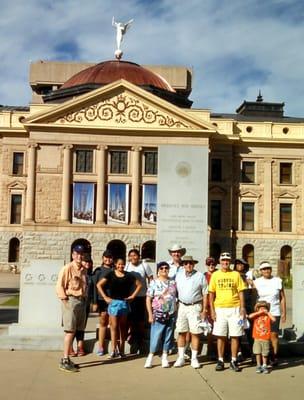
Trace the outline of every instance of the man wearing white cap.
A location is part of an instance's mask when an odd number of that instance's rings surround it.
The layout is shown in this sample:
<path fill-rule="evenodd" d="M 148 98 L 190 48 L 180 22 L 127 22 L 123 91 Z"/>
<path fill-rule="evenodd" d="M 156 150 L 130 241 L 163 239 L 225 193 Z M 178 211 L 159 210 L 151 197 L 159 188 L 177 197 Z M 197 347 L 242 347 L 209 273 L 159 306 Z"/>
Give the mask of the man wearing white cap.
<path fill-rule="evenodd" d="M 173 244 L 168 250 L 169 254 L 170 254 L 171 258 L 167 263 L 168 263 L 170 268 L 168 277 L 171 279 L 175 279 L 177 273 L 180 269 L 182 266 L 182 260 L 181 262 L 182 257 L 186 254 L 186 249 L 181 246 L 182 245 L 177 244 Z"/>
<path fill-rule="evenodd" d="M 216 371 L 224 370 L 224 352 L 227 335 L 231 337 L 231 357 L 230 368 L 236 372 L 240 371 L 237 361 L 237 353 L 239 345 L 239 338 L 243 333 L 243 321 L 246 315 L 243 291 L 245 289 L 245 285 L 239 273 L 230 269 L 231 256 L 229 252 L 225 252 L 220 255 L 220 263 L 221 269 L 216 271 L 212 274 L 209 286 L 209 297 L 210 301 L 211 317 L 214 321 L 214 326 L 213 333 L 217 338 L 218 361 L 216 367 Z"/>
<path fill-rule="evenodd" d="M 194 368 L 201 368 L 197 358 L 200 339 L 200 334 L 203 332 L 199 325 L 201 319 L 205 320 L 207 303 L 208 287 L 207 282 L 203 273 L 194 269 L 195 264 L 199 263 L 190 256 L 184 256 L 182 260 L 183 267 L 180 272 L 176 275 L 176 284 L 177 288 L 179 305 L 178 310 L 176 326 L 176 331 L 179 333 L 178 338 L 178 357 L 173 367 L 182 367 L 185 363 L 185 348 L 187 336 L 187 333 L 191 332 L 191 366 Z"/>

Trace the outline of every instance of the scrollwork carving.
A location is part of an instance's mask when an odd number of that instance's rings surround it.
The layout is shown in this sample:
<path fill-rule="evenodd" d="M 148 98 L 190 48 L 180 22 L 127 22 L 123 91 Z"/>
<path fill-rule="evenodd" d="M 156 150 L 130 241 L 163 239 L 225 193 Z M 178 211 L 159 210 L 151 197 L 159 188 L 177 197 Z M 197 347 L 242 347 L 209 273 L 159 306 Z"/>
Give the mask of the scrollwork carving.
<path fill-rule="evenodd" d="M 108 99 L 96 105 L 92 105 L 68 114 L 60 118 L 55 122 L 64 123 L 73 123 L 71 122 L 80 123 L 84 121 L 84 120 L 90 122 L 97 120 L 104 121 L 114 120 L 117 124 L 124 124 L 128 121 L 136 123 L 143 122 L 147 124 L 156 124 L 161 127 L 178 128 L 189 128 L 190 126 L 184 122 L 163 113 L 158 110 L 150 108 L 149 106 L 130 96 L 124 94 L 120 94 L 111 99 Z"/>

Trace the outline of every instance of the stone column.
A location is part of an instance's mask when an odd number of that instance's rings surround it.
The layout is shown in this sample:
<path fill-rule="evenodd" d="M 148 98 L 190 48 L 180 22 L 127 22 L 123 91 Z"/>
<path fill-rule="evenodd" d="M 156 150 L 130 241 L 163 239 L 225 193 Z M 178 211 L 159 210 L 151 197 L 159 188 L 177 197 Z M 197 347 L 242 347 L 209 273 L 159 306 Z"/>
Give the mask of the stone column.
<path fill-rule="evenodd" d="M 74 147 L 71 145 L 63 145 L 63 169 L 62 186 L 62 190 L 61 213 L 61 221 L 64 222 L 69 222 L 70 220 L 70 196 L 71 174 L 71 149 Z"/>
<path fill-rule="evenodd" d="M 97 182 L 96 205 L 96 224 L 104 224 L 105 222 L 104 209 L 105 211 L 105 186 L 106 182 L 105 178 L 106 164 L 106 154 L 107 146 L 99 145 L 98 144 L 96 153 L 97 169 Z"/>
<path fill-rule="evenodd" d="M 141 172 L 140 167 L 141 165 L 140 160 L 142 147 L 132 147 L 132 178 L 131 201 L 131 218 L 130 223 L 133 225 L 138 225 L 139 223 L 139 200 L 140 180 L 140 176 Z"/>
<path fill-rule="evenodd" d="M 272 184 L 272 159 L 265 159 L 264 162 L 264 202 L 263 223 L 263 227 L 264 231 L 272 231 L 273 225 L 272 219 L 273 215 L 272 204 L 272 195 L 273 191 Z"/>
<path fill-rule="evenodd" d="M 27 182 L 26 202 L 25 215 L 25 222 L 34 222 L 35 216 L 35 188 L 36 156 L 36 150 L 38 146 L 37 144 L 28 144 L 28 159 Z"/>

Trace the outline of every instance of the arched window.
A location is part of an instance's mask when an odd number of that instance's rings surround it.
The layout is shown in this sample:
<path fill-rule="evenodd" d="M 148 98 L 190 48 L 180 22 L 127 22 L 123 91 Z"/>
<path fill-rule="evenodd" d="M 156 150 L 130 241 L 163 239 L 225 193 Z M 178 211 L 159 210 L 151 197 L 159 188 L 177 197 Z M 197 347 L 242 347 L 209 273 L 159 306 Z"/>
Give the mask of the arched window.
<path fill-rule="evenodd" d="M 8 262 L 19 262 L 20 248 L 20 242 L 18 238 L 15 237 L 10 240 L 9 245 Z"/>
<path fill-rule="evenodd" d="M 215 259 L 218 263 L 219 259 L 221 252 L 221 248 L 220 244 L 216 243 L 212 243 L 210 247 L 210 256 L 215 258 Z"/>
<path fill-rule="evenodd" d="M 250 268 L 254 268 L 254 246 L 251 244 L 247 244 L 243 247 L 242 254 L 243 259 L 247 261 L 250 267 Z"/>
<path fill-rule="evenodd" d="M 156 255 L 156 242 L 153 240 L 151 240 L 146 242 L 142 245 L 141 254 L 141 258 L 143 259 L 147 259 L 155 261 Z"/>
<path fill-rule="evenodd" d="M 72 254 L 72 250 L 76 245 L 80 245 L 84 246 L 85 250 L 85 253 L 91 255 L 91 251 L 92 251 L 90 242 L 88 240 L 81 238 L 74 241 L 71 246 L 71 252 Z M 72 261 L 72 258 L 71 259 Z"/>
<path fill-rule="evenodd" d="M 284 276 L 288 276 L 290 275 L 290 271 L 292 267 L 292 247 L 288 245 L 286 245 L 282 247 L 280 253 L 280 260 L 283 261 L 284 267 L 283 265 L 284 271 Z"/>
<path fill-rule="evenodd" d="M 120 240 L 113 240 L 109 242 L 106 248 L 108 250 L 112 252 L 114 260 L 120 258 L 126 260 L 126 245 Z"/>

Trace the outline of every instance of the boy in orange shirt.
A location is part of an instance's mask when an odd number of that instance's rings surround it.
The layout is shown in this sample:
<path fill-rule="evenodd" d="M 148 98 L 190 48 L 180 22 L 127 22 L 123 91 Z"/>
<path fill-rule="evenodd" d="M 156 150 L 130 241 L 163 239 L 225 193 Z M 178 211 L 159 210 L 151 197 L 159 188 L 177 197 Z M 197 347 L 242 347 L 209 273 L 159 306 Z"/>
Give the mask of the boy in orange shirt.
<path fill-rule="evenodd" d="M 256 360 L 257 364 L 256 371 L 257 373 L 261 373 L 268 374 L 269 372 L 267 365 L 268 357 L 270 350 L 271 326 L 270 328 L 271 322 L 275 322 L 275 317 L 269 312 L 270 308 L 270 304 L 265 301 L 261 301 L 256 303 L 253 313 L 249 314 L 248 318 L 253 320 L 253 333 L 252 333 L 254 340 L 253 348 L 253 352 L 256 356 Z M 263 362 L 263 364 L 260 363 Z"/>

